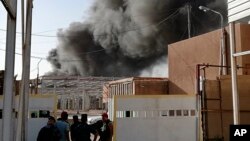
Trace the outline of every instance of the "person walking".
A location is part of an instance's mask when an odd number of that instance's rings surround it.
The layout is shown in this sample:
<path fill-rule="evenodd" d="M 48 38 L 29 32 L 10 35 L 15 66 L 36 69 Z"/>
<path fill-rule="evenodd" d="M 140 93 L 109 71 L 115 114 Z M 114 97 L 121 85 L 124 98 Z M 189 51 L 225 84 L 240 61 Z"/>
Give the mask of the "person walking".
<path fill-rule="evenodd" d="M 93 141 L 96 141 L 97 137 L 97 131 L 89 125 L 87 123 L 87 114 L 82 114 L 81 117 L 81 122 L 76 129 L 76 141 L 91 141 L 91 139 L 90 138 L 92 133 L 94 136 L 94 137 Z"/>
<path fill-rule="evenodd" d="M 77 127 L 78 127 L 80 123 L 77 115 L 74 115 L 73 118 L 73 123 L 70 127 L 70 129 L 71 141 L 76 141 Z"/>
<path fill-rule="evenodd" d="M 61 118 L 59 118 L 55 125 L 59 130 L 61 135 L 60 141 L 70 141 L 69 134 L 69 126 L 70 128 L 68 121 L 67 123 L 68 117 L 68 113 L 64 111 L 61 113 Z"/>
<path fill-rule="evenodd" d="M 37 141 L 59 141 L 61 136 L 59 131 L 55 125 L 55 121 L 56 122 L 54 117 L 50 116 L 48 119 L 47 125 L 42 128 L 41 129 L 38 134 Z"/>
<path fill-rule="evenodd" d="M 100 138 L 99 141 L 112 141 L 113 131 L 113 124 L 108 117 L 108 114 L 107 113 L 103 113 L 102 116 L 102 124 L 103 122 L 101 129 L 100 127 L 99 134 Z"/>

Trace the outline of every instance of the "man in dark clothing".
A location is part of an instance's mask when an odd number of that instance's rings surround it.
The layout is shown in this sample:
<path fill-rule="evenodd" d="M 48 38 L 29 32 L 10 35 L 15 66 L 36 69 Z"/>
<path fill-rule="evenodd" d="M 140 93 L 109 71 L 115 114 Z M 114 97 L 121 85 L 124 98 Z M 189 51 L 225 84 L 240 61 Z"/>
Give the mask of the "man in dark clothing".
<path fill-rule="evenodd" d="M 39 132 L 37 139 L 37 141 L 59 141 L 60 139 L 60 133 L 58 129 L 54 126 L 55 122 L 56 122 L 54 117 L 50 116 L 48 119 L 47 125 L 42 128 L 41 129 Z"/>
<path fill-rule="evenodd" d="M 76 141 L 76 138 L 77 128 L 80 123 L 77 115 L 74 115 L 73 118 L 73 123 L 70 127 L 71 139 L 71 141 Z"/>
<path fill-rule="evenodd" d="M 95 123 L 91 124 L 92 128 L 96 129 L 99 134 L 101 132 L 101 128 L 103 125 L 103 121 L 101 120 L 96 121 Z"/>
<path fill-rule="evenodd" d="M 60 141 L 70 141 L 69 133 L 70 127 L 70 126 L 67 120 L 68 120 L 68 113 L 65 111 L 64 110 L 61 114 L 61 118 L 57 120 L 57 123 L 56 121 L 55 125 L 58 129 L 60 132 L 61 136 Z"/>
<path fill-rule="evenodd" d="M 82 114 L 81 119 L 82 124 L 81 122 L 76 129 L 76 141 L 91 141 L 90 136 L 91 132 L 94 136 L 94 140 L 92 141 L 96 141 L 97 135 L 97 131 L 89 125 L 87 123 L 87 114 Z"/>
<path fill-rule="evenodd" d="M 108 119 L 108 115 L 107 113 L 103 113 L 102 116 L 102 120 L 103 124 L 99 132 L 100 138 L 100 140 L 98 141 L 112 141 L 113 131 L 113 126 L 112 122 Z"/>

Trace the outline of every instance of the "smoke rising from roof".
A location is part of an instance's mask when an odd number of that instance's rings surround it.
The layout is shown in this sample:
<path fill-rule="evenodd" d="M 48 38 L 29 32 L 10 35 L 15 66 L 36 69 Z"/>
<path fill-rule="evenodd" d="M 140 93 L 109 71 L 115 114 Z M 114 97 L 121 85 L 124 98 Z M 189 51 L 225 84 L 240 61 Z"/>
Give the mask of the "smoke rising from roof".
<path fill-rule="evenodd" d="M 96 1 L 92 8 L 90 17 L 87 21 L 81 22 L 73 22 L 67 29 L 58 31 L 58 38 L 59 42 L 58 46 L 49 53 L 48 60 L 54 68 L 54 74 L 82 75 L 83 76 L 139 76 L 143 70 L 152 69 L 155 64 L 159 64 L 159 60 L 160 60 L 167 55 L 167 44 L 172 43 L 187 38 L 187 12 L 184 7 L 189 1 L 192 6 L 192 28 L 192 36 L 220 27 L 219 20 L 215 18 L 216 16 L 202 12 L 198 8 L 199 5 L 204 5 L 226 14 L 226 0 L 220 0 L 220 2 L 213 0 L 96 0 Z"/>

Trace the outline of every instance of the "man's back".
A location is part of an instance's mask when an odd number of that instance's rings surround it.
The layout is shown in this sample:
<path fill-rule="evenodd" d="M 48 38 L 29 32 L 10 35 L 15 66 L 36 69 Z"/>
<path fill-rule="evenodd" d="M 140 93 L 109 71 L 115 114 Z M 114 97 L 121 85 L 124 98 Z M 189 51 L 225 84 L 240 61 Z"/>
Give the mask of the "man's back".
<path fill-rule="evenodd" d="M 70 127 L 71 137 L 71 139 L 73 141 L 75 141 L 77 132 L 77 127 L 78 127 L 80 123 L 78 122 L 73 123 Z"/>
<path fill-rule="evenodd" d="M 96 130 L 89 125 L 85 123 L 81 123 L 76 129 L 77 130 L 76 135 L 76 141 L 91 141 L 90 139 L 90 135 L 91 133 L 95 135 L 97 133 Z"/>
<path fill-rule="evenodd" d="M 56 127 L 47 125 L 48 126 L 43 127 L 40 131 L 37 138 L 37 141 L 59 141 L 60 135 L 59 131 Z"/>
<path fill-rule="evenodd" d="M 60 141 L 68 141 L 68 140 L 67 136 L 69 135 L 67 135 L 69 131 L 69 125 L 66 121 L 60 120 L 58 120 L 55 125 L 58 129 L 60 131 L 61 137 Z"/>

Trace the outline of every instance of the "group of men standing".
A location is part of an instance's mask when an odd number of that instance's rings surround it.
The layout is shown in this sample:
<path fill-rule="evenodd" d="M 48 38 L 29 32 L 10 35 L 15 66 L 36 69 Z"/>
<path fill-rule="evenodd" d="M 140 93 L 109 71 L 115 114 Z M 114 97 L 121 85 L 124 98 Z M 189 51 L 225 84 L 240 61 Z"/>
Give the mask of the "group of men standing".
<path fill-rule="evenodd" d="M 94 124 L 90 126 L 87 122 L 87 118 L 88 120 L 87 114 L 82 114 L 81 116 L 81 120 L 80 122 L 77 115 L 73 116 L 73 123 L 71 126 L 68 122 L 68 116 L 67 112 L 62 112 L 61 114 L 61 118 L 60 118 L 56 121 L 54 117 L 49 117 L 48 120 L 47 125 L 42 128 L 39 133 L 37 139 L 37 141 L 70 141 L 71 138 L 71 141 L 91 141 L 91 133 L 93 136 L 93 141 L 97 141 L 97 139 L 99 134 L 99 139 L 98 141 L 112 141 L 113 131 L 113 126 L 112 122 L 108 119 L 108 117 L 107 113 L 103 113 L 102 116 L 102 120 L 98 121 Z"/>

